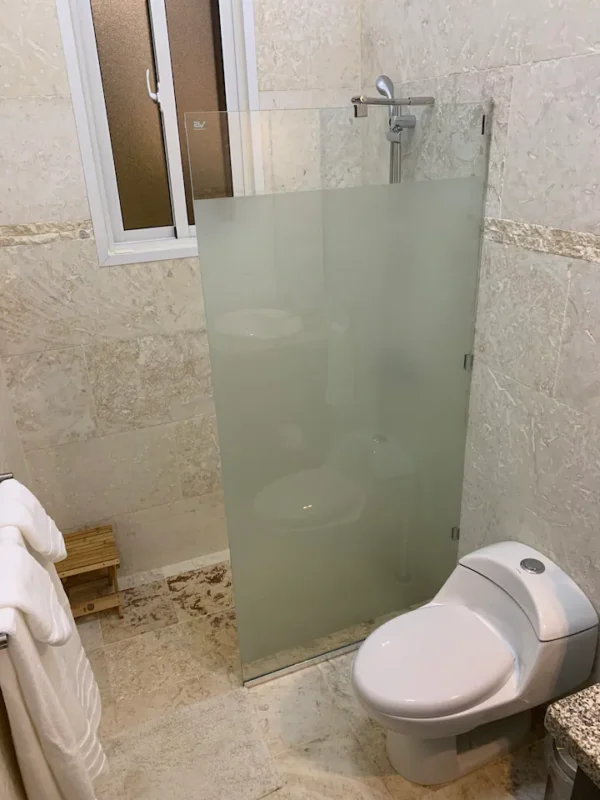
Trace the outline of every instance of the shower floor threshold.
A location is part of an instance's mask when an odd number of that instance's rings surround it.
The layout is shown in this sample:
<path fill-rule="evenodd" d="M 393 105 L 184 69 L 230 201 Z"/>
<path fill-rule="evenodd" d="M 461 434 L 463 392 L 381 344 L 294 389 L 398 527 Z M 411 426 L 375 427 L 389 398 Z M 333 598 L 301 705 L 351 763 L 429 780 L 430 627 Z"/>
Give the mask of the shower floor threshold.
<path fill-rule="evenodd" d="M 326 636 L 321 640 L 317 640 L 309 647 L 315 655 L 308 653 L 306 658 L 295 659 L 292 651 L 281 651 L 276 655 L 275 659 L 281 659 L 284 663 L 280 666 L 274 665 L 269 669 L 265 663 L 262 670 L 258 668 L 258 662 L 247 663 L 243 668 L 262 673 L 243 681 L 243 685 L 247 687 L 255 686 L 345 654 L 357 650 L 366 638 L 376 629 L 386 622 L 404 613 L 415 610 L 430 601 L 428 600 L 412 604 L 404 609 L 398 609 L 347 629 L 340 631 L 330 636 L 340 641 L 350 643 L 337 646 L 334 641 L 326 642 Z M 289 665 L 284 662 L 288 659 L 295 662 Z"/>
<path fill-rule="evenodd" d="M 354 651 L 358 649 L 364 640 L 359 641 L 301 661 L 295 664 L 272 671 L 260 676 L 244 681 L 243 685 L 248 688 L 259 685 L 284 676 L 332 659 Z"/>

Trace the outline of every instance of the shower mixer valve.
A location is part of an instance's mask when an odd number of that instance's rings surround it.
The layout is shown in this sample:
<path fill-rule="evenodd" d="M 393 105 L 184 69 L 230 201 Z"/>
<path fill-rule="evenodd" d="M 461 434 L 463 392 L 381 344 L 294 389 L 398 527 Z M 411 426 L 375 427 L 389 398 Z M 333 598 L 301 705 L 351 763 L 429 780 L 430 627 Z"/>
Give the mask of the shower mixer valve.
<path fill-rule="evenodd" d="M 401 143 L 401 134 L 404 129 L 410 128 L 414 128 L 416 123 L 416 118 L 412 115 L 405 115 L 401 116 L 395 116 L 390 119 L 390 127 L 386 134 L 387 140 L 391 143 Z"/>
<path fill-rule="evenodd" d="M 414 128 L 416 125 L 416 117 L 413 115 L 408 114 L 408 115 L 393 116 L 390 120 L 390 129 L 396 133 L 408 128 Z"/>

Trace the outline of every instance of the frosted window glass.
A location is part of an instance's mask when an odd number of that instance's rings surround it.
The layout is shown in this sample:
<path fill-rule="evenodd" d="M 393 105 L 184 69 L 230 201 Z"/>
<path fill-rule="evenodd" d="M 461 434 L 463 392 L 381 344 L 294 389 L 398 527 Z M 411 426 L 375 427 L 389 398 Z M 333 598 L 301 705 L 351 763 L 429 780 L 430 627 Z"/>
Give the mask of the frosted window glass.
<path fill-rule="evenodd" d="M 172 225 L 172 216 L 169 187 L 159 108 L 148 96 L 145 75 L 149 67 L 155 87 L 154 60 L 146 0 L 91 0 L 96 38 L 124 229 L 129 230 Z"/>
<path fill-rule="evenodd" d="M 166 0 L 166 7 L 180 138 L 189 222 L 193 225 L 193 209 L 192 192 L 184 117 L 186 112 L 195 110 L 216 111 L 226 109 L 218 5 L 217 0 Z M 228 130 L 226 120 L 222 117 L 222 123 L 207 130 L 200 149 L 193 153 L 196 172 L 196 197 L 218 197 L 231 195 L 231 172 L 229 154 Z"/>

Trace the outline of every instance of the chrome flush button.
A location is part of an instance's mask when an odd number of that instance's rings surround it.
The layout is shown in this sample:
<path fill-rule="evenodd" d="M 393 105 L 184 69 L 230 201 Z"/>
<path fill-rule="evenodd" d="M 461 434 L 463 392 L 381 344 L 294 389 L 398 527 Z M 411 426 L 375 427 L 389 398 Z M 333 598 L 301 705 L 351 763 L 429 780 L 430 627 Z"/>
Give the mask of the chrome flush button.
<path fill-rule="evenodd" d="M 520 562 L 520 566 L 527 572 L 534 574 L 542 574 L 545 570 L 545 566 L 540 560 L 533 558 L 525 558 Z"/>

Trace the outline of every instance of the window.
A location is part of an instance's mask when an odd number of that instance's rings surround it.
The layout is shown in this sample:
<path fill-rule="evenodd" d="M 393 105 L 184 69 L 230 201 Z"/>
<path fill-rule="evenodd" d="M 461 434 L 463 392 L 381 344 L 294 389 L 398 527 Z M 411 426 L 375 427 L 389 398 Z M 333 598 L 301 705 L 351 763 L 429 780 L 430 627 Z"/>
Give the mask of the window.
<path fill-rule="evenodd" d="M 253 38 L 247 35 L 251 2 L 239 0 L 238 17 L 231 0 L 103 0 L 57 0 L 93 221 L 102 265 L 187 256 L 196 254 L 191 184 L 187 154 L 184 114 L 190 111 L 225 111 L 247 107 L 259 95 L 251 77 L 256 75 Z M 240 143 L 230 137 L 226 121 L 203 146 L 202 185 L 193 187 L 197 196 L 232 196 L 241 162 Z"/>

